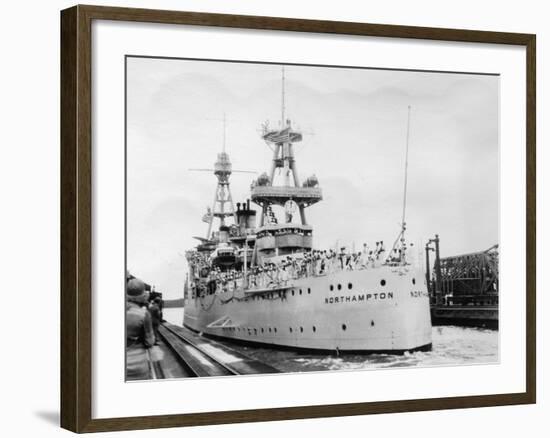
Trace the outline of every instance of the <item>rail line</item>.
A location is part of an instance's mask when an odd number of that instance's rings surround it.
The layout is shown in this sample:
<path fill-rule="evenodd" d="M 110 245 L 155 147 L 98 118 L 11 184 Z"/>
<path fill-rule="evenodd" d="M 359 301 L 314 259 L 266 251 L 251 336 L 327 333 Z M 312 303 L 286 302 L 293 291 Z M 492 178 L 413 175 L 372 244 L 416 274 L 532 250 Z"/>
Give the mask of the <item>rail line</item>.
<path fill-rule="evenodd" d="M 214 356 L 199 345 L 190 340 L 167 325 L 160 325 L 159 332 L 167 346 L 174 352 L 182 365 L 192 377 L 222 376 L 235 375 L 242 373 L 227 364 L 223 363 Z"/>

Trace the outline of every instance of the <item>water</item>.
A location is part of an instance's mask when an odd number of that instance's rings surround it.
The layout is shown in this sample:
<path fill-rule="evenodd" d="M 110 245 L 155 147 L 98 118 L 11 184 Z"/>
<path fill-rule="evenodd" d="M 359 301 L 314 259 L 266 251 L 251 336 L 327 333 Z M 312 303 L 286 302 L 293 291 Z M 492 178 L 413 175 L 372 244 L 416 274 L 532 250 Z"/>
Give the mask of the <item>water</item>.
<path fill-rule="evenodd" d="M 183 307 L 178 307 L 176 308 L 164 308 L 163 311 L 163 318 L 168 322 L 175 325 L 182 326 L 183 324 Z"/>
<path fill-rule="evenodd" d="M 336 370 L 353 370 L 383 368 L 421 366 L 466 365 L 493 363 L 499 362 L 499 334 L 497 330 L 478 328 L 451 326 L 434 326 L 432 333 L 432 351 L 408 353 L 401 355 L 382 354 L 364 355 L 343 355 L 339 357 L 328 355 L 316 355 L 237 345 L 229 342 L 223 342 L 228 346 L 258 360 L 268 363 L 284 372 L 294 372 Z M 167 321 L 177 325 L 182 325 L 184 309 L 180 308 L 164 309 L 164 317 Z"/>

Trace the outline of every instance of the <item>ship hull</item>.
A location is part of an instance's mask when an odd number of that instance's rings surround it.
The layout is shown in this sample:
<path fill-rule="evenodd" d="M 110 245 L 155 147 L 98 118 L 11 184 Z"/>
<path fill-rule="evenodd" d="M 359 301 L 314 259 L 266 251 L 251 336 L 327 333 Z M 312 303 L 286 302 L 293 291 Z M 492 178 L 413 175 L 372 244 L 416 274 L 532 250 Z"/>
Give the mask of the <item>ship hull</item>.
<path fill-rule="evenodd" d="M 431 323 L 429 299 L 421 270 L 414 270 L 407 267 L 382 266 L 377 268 L 335 272 L 327 275 L 313 276 L 292 280 L 286 288 L 276 288 L 256 293 L 250 293 L 238 288 L 225 290 L 219 287 L 216 293 L 200 297 L 189 298 L 186 303 L 184 321 L 188 328 L 206 335 L 234 341 L 277 347 L 304 350 L 352 352 L 400 352 L 431 348 Z"/>

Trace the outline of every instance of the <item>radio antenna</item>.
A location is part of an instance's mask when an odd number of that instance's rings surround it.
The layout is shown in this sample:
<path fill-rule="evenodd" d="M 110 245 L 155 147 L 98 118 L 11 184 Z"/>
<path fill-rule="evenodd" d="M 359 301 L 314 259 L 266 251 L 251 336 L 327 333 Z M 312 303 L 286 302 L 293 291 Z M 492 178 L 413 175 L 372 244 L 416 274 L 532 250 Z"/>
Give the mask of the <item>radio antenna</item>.
<path fill-rule="evenodd" d="M 281 106 L 281 120 L 282 128 L 286 127 L 285 126 L 285 73 L 284 66 L 282 66 L 282 85 Z"/>
<path fill-rule="evenodd" d="M 223 141 L 222 152 L 225 153 L 226 151 L 226 114 L 224 111 L 223 116 Z"/>
<path fill-rule="evenodd" d="M 406 206 L 407 194 L 408 172 L 408 158 L 409 148 L 410 126 L 410 119 L 411 107 L 409 104 L 408 108 L 407 121 L 406 146 L 405 162 L 404 183 L 403 206 L 402 211 L 402 233 L 404 236 L 405 227 L 406 225 L 405 220 Z"/>
<path fill-rule="evenodd" d="M 405 236 L 406 224 L 405 220 L 406 214 L 407 187 L 408 179 L 408 157 L 409 149 L 410 127 L 410 122 L 411 106 L 408 104 L 407 120 L 406 143 L 405 164 L 403 196 L 402 214 L 401 229 L 399 234 L 395 240 L 391 250 L 390 254 L 393 254 L 394 249 L 396 248 L 400 241 L 403 248 L 405 244 Z M 400 262 L 405 263 L 404 258 Z"/>

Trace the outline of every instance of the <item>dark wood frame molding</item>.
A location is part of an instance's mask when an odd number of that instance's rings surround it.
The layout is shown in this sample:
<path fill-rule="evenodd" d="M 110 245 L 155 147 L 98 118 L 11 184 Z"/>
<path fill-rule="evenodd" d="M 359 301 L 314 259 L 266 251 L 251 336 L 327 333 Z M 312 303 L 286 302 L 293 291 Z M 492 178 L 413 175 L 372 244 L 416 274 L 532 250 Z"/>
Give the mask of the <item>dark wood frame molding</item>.
<path fill-rule="evenodd" d="M 89 6 L 80 5 L 61 11 L 61 426 L 75 432 L 89 432 L 296 419 L 358 415 L 536 403 L 536 137 L 536 36 L 531 34 L 510 33 L 326 21 L 283 18 Z M 92 419 L 92 396 L 91 239 L 91 188 L 92 167 L 91 144 L 91 20 L 111 20 L 305 32 L 502 44 L 525 46 L 526 50 L 526 121 L 527 184 L 526 279 L 527 318 L 526 323 L 526 392 L 492 395 L 312 406 L 170 415 Z"/>

